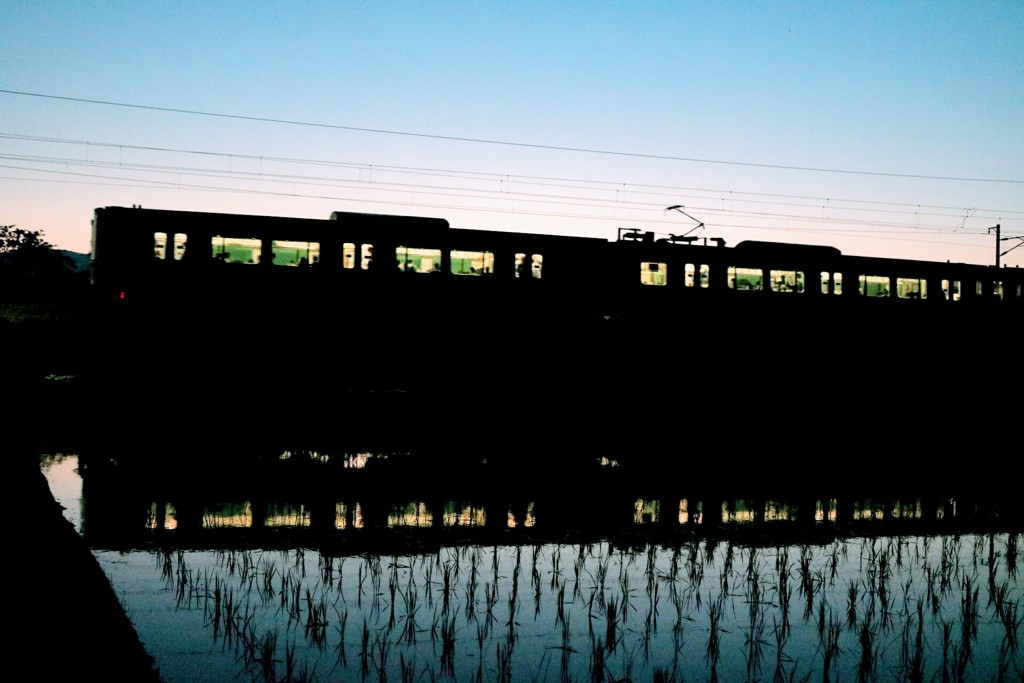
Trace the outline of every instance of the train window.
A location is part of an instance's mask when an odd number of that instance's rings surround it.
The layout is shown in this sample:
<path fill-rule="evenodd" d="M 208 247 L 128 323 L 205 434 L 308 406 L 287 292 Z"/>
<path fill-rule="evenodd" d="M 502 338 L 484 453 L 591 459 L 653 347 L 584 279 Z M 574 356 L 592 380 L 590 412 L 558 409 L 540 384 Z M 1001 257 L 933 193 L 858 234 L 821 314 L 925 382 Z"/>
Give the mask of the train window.
<path fill-rule="evenodd" d="M 309 242 L 274 240 L 272 244 L 272 264 L 280 266 L 289 266 L 294 267 L 310 265 L 319 261 L 320 247 L 319 242 Z"/>
<path fill-rule="evenodd" d="M 441 250 L 399 246 L 395 248 L 396 266 L 400 271 L 422 273 L 439 272 L 441 268 L 442 255 Z"/>
<path fill-rule="evenodd" d="M 791 292 L 802 293 L 804 290 L 804 273 L 801 271 L 770 270 L 770 286 L 772 291 L 779 292 Z"/>
<path fill-rule="evenodd" d="M 886 276 L 859 275 L 859 291 L 862 296 L 873 297 L 886 297 L 890 296 L 890 278 Z"/>
<path fill-rule="evenodd" d="M 992 290 L 993 298 L 1000 300 L 1004 299 L 1004 292 L 1003 285 L 1002 281 L 993 281 L 992 286 Z"/>
<path fill-rule="evenodd" d="M 349 242 L 343 243 L 342 254 L 342 258 L 343 268 L 348 269 L 355 269 L 356 244 Z"/>
<path fill-rule="evenodd" d="M 926 299 L 928 294 L 927 289 L 927 280 L 918 278 L 907 278 L 897 277 L 897 297 L 903 299 Z"/>
<path fill-rule="evenodd" d="M 543 263 L 543 254 L 533 254 L 517 253 L 515 256 L 515 274 L 516 278 L 527 278 L 539 279 L 542 277 Z"/>
<path fill-rule="evenodd" d="M 493 274 L 494 266 L 494 256 L 492 252 L 452 250 L 450 254 L 451 261 L 450 272 L 457 275 L 475 275 L 480 276 Z"/>
<path fill-rule="evenodd" d="M 369 270 L 373 259 L 373 244 L 363 244 L 361 247 L 361 259 L 360 266 L 362 270 Z"/>
<path fill-rule="evenodd" d="M 826 295 L 830 293 L 830 287 L 833 294 L 838 295 L 842 294 L 842 272 L 830 273 L 827 271 L 820 272 L 821 284 L 821 293 Z"/>
<path fill-rule="evenodd" d="M 729 285 L 730 289 L 734 289 L 742 291 L 754 291 L 763 289 L 763 273 L 762 269 L 756 268 L 743 268 L 731 266 L 728 269 Z"/>
<path fill-rule="evenodd" d="M 981 297 L 983 294 L 983 282 L 980 280 L 975 280 L 975 292 L 976 296 Z"/>
<path fill-rule="evenodd" d="M 943 279 L 941 283 L 943 293 L 943 297 L 945 300 L 960 301 L 960 281 L 951 281 L 947 279 Z"/>
<path fill-rule="evenodd" d="M 710 283 L 710 267 L 706 264 L 702 264 L 699 266 L 700 280 L 700 288 L 708 288 Z"/>
<path fill-rule="evenodd" d="M 642 262 L 640 265 L 640 282 L 645 285 L 665 286 L 667 282 L 667 264 L 663 262 Z"/>
<path fill-rule="evenodd" d="M 156 232 L 154 235 L 154 258 L 158 260 L 164 260 L 166 257 L 167 235 L 165 232 Z"/>
<path fill-rule="evenodd" d="M 684 265 L 684 282 L 685 286 L 691 288 L 695 286 L 695 277 L 696 273 L 694 264 L 688 263 Z"/>
<path fill-rule="evenodd" d="M 183 258 L 186 250 L 187 240 L 187 234 L 178 233 L 173 235 L 173 259 L 179 262 Z"/>
<path fill-rule="evenodd" d="M 216 260 L 227 263 L 252 264 L 259 264 L 262 242 L 258 239 L 215 236 L 211 239 L 212 251 L 212 257 Z"/>

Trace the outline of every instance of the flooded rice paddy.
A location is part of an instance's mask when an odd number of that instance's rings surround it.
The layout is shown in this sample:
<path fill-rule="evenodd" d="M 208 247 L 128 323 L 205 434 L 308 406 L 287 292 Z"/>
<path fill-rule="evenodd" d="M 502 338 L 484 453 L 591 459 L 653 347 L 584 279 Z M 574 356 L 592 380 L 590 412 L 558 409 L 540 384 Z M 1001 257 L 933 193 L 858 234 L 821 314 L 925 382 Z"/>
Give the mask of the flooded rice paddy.
<path fill-rule="evenodd" d="M 559 503 L 543 498 L 458 499 L 423 486 L 420 497 L 354 488 L 336 497 L 210 495 L 194 495 L 136 483 L 137 494 L 110 496 L 126 484 L 107 467 L 84 467 L 77 456 L 44 457 L 43 467 L 55 497 L 87 541 L 167 682 L 183 681 L 1020 681 L 1024 670 L 1019 628 L 1023 619 L 1019 550 L 1023 539 L 1018 508 L 989 501 L 911 497 L 864 498 L 735 499 L 719 496 L 633 496 L 623 492 Z"/>

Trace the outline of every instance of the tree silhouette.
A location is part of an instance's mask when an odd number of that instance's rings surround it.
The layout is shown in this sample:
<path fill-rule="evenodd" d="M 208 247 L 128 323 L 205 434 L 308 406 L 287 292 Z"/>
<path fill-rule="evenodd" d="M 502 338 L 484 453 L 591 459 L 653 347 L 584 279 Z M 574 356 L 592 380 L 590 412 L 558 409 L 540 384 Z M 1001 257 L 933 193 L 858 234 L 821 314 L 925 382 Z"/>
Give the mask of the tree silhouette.
<path fill-rule="evenodd" d="M 24 229 L 11 225 L 2 225 L 0 229 L 0 298 L 9 301 L 43 301 L 66 298 L 84 285 L 85 274 L 75 272 L 75 265 L 72 259 L 57 249 L 45 239 L 42 231 Z"/>

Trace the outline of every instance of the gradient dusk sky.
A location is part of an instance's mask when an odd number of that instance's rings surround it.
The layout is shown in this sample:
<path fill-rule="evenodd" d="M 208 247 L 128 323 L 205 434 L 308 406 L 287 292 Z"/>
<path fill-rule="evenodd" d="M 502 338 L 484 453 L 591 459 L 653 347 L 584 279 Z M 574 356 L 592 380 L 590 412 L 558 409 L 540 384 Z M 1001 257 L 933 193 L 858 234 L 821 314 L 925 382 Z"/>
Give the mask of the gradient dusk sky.
<path fill-rule="evenodd" d="M 39 230 L 57 247 L 88 253 L 93 208 L 115 206 L 328 218 L 333 210 L 439 216 L 458 227 L 615 237 L 620 226 L 681 234 L 696 225 L 673 204 L 706 225 L 704 236 L 827 244 L 853 254 L 993 264 L 997 247 L 992 227 L 1001 225 L 1005 266 L 1023 265 L 1024 201 L 1024 1 L 532 2 L 361 2 L 0 0 L 2 55 L 0 70 L 0 224 Z"/>

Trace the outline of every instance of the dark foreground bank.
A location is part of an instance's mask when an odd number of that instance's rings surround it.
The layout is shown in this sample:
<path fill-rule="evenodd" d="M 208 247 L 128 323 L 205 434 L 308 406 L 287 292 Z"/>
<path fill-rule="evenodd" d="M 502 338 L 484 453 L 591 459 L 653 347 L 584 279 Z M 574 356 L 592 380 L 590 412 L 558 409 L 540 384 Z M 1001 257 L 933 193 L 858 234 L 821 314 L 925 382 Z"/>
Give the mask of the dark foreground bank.
<path fill-rule="evenodd" d="M 157 683 L 162 680 L 151 657 L 146 651 L 109 582 L 82 538 L 64 517 L 62 509 L 55 501 L 35 457 L 21 457 L 8 464 L 16 474 L 8 479 L 14 491 L 19 493 L 28 514 L 12 524 L 25 539 L 10 546 L 16 549 L 9 565 L 10 590 L 14 595 L 14 609 L 9 612 L 9 632 L 13 633 L 10 666 L 22 671 L 26 679 L 42 681 L 70 681 L 77 680 Z"/>

